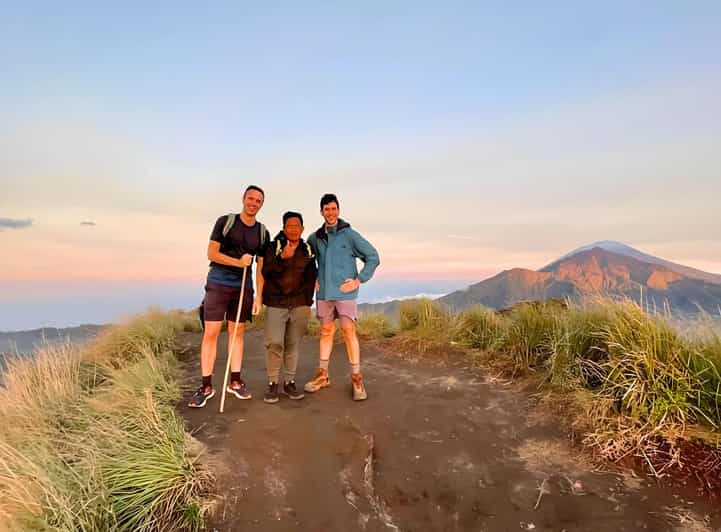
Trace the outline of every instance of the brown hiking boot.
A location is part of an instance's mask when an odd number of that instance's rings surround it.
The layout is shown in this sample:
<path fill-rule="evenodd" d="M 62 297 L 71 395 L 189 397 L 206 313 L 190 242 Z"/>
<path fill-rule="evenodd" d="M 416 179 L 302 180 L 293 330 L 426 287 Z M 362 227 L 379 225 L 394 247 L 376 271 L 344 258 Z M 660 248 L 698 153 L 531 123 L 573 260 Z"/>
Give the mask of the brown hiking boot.
<path fill-rule="evenodd" d="M 304 391 L 311 393 L 316 392 L 322 388 L 326 387 L 330 385 L 329 375 L 327 370 L 322 368 L 318 368 L 313 379 L 304 385 Z"/>
<path fill-rule="evenodd" d="M 359 372 L 358 374 L 352 374 L 351 376 L 352 392 L 353 400 L 357 401 L 361 401 L 367 399 L 367 394 L 363 383 L 362 376 Z"/>

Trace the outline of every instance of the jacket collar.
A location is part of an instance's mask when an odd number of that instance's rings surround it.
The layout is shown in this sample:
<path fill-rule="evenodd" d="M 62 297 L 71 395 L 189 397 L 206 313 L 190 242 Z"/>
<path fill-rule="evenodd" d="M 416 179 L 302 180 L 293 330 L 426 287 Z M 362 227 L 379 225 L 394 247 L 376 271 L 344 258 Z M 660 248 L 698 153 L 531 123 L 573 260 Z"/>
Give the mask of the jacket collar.
<path fill-rule="evenodd" d="M 287 239 L 285 234 L 281 229 L 274 238 L 271 245 L 275 246 L 276 251 L 276 255 L 279 254 L 278 249 L 282 249 L 282 247 L 286 245 Z M 302 237 L 299 240 L 298 247 L 306 248 L 307 247 L 306 243 Z"/>
<path fill-rule="evenodd" d="M 339 217 L 336 228 L 336 232 L 339 232 L 343 230 L 351 227 L 349 223 Z M 327 235 L 324 223 L 315 233 L 316 237 L 323 240 L 327 240 Z"/>

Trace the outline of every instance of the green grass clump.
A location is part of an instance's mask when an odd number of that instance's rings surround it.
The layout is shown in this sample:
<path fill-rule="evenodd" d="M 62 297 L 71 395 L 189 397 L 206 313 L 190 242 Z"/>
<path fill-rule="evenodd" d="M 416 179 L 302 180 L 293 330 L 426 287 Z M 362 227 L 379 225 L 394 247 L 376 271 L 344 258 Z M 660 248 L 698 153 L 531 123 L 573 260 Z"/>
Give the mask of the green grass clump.
<path fill-rule="evenodd" d="M 131 404 L 135 415 L 124 417 L 119 425 L 111 428 L 103 424 L 98 430 L 104 430 L 103 437 L 107 444 L 100 457 L 102 477 L 107 487 L 108 498 L 117 528 L 125 530 L 199 529 L 203 520 L 188 520 L 189 516 L 199 516 L 200 500 L 197 496 L 202 492 L 209 479 L 209 475 L 196 466 L 195 457 L 189 456 L 186 447 L 186 436 L 183 425 L 171 405 L 157 405 L 148 390 L 144 397 L 141 393 Z"/>
<path fill-rule="evenodd" d="M 621 412 L 660 428 L 700 422 L 709 424 L 715 428 L 721 427 L 721 418 L 719 414 L 721 380 L 719 376 L 719 351 L 712 339 L 698 340 L 689 340 L 677 331 L 665 317 L 648 314 L 632 301 L 606 303 L 611 320 L 598 332 L 607 346 L 606 358 L 594 365 L 602 381 L 598 394 L 613 400 Z"/>
<path fill-rule="evenodd" d="M 449 309 L 442 305 L 429 299 L 402 300 L 399 307 L 399 319 L 400 339 L 402 343 L 421 352 L 442 348 L 451 341 L 453 326 L 453 317 Z"/>
<path fill-rule="evenodd" d="M 708 330 L 691 341 L 691 350 L 690 365 L 698 379 L 698 386 L 697 390 L 699 406 L 706 416 L 714 421 L 717 428 L 721 428 L 721 334 L 718 327 Z"/>
<path fill-rule="evenodd" d="M 498 313 L 488 308 L 480 306 L 476 306 L 468 309 L 459 314 L 453 322 L 452 339 L 463 346 L 473 349 L 490 350 L 498 348 L 505 332 L 506 322 Z"/>
<path fill-rule="evenodd" d="M 609 316 L 606 310 L 600 307 L 591 305 L 570 305 L 568 310 L 554 313 L 554 325 L 547 335 L 546 358 L 545 362 L 547 380 L 552 384 L 564 387 L 583 386 L 592 389 L 597 387 L 602 383 L 597 374 L 589 364 L 600 360 L 606 357 L 606 346 L 601 334 L 602 329 L 608 322 Z"/>
<path fill-rule="evenodd" d="M 87 356 L 90 362 L 103 366 L 119 368 L 136 361 L 145 348 L 149 349 L 153 352 L 159 353 L 172 348 L 175 335 L 191 327 L 193 317 L 182 313 L 174 312 L 166 313 L 155 309 L 131 319 L 122 325 L 106 329 L 89 348 Z"/>
<path fill-rule="evenodd" d="M 549 343 L 555 327 L 558 310 L 556 305 L 547 305 L 542 302 L 530 304 L 520 304 L 513 308 L 507 317 L 508 324 L 500 341 L 500 350 L 510 354 L 517 368 L 532 369 L 540 365 L 550 356 Z"/>
<path fill-rule="evenodd" d="M 369 313 L 367 314 L 360 314 L 357 321 L 357 326 L 358 334 L 370 338 L 378 339 L 383 338 L 388 338 L 394 336 L 396 332 L 387 316 L 381 313 Z"/>
<path fill-rule="evenodd" d="M 451 316 L 450 312 L 440 304 L 429 299 L 415 299 L 402 301 L 399 307 L 399 312 L 400 318 L 399 323 L 401 331 L 414 331 L 418 333 L 428 332 L 432 334 L 441 332 L 444 333 L 449 329 Z"/>
<path fill-rule="evenodd" d="M 210 475 L 198 463 L 198 452 L 173 409 L 180 395 L 175 380 L 175 360 L 171 350 L 175 334 L 185 329 L 188 319 L 181 314 L 152 311 L 110 330 L 94 344 L 82 349 L 70 345 L 48 346 L 31 358 L 9 359 L 0 393 L 0 530 L 64 530 L 68 531 L 143 530 L 199 530 L 203 522 L 203 497 L 209 485 Z"/>

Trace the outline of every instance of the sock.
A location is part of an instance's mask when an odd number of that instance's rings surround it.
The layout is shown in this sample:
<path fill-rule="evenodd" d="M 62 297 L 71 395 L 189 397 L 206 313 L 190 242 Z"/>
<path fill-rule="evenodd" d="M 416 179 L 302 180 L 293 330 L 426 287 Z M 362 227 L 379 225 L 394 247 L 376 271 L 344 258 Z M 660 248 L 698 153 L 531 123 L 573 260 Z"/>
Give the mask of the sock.
<path fill-rule="evenodd" d="M 208 387 L 212 387 L 212 373 L 211 375 L 205 376 L 202 377 L 202 385 L 204 388 Z"/>
<path fill-rule="evenodd" d="M 360 363 L 354 363 L 356 364 L 351 364 L 351 373 L 354 374 L 359 374 L 360 372 Z"/>
<path fill-rule="evenodd" d="M 241 380 L 241 376 L 240 378 L 241 372 L 239 371 L 237 372 L 231 372 L 231 382 L 235 381 L 238 382 Z"/>
<path fill-rule="evenodd" d="M 320 365 L 319 367 L 327 371 L 329 367 L 329 359 L 327 360 L 320 359 Z"/>

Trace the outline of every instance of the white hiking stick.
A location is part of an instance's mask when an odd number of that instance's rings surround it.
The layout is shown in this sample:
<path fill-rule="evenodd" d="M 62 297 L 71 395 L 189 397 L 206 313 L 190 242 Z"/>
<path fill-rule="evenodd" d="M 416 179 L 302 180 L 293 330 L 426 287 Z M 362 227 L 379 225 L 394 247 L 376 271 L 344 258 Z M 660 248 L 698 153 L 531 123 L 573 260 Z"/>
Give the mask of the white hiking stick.
<path fill-rule="evenodd" d="M 231 365 L 231 360 L 241 312 L 244 299 L 244 291 L 246 279 L 247 267 L 243 267 L 242 283 L 241 287 L 240 296 L 233 334 L 230 343 L 225 373 L 221 395 L 220 408 L 219 412 L 223 414 L 227 383 Z"/>

